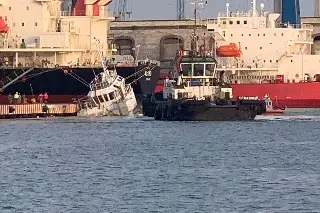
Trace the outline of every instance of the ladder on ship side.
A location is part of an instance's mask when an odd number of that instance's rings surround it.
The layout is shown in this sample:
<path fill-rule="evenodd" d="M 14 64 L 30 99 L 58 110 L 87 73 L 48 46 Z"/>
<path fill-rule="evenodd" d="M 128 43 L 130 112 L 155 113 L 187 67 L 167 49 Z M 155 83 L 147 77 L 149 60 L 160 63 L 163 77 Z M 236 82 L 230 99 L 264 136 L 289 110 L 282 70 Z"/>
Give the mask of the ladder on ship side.
<path fill-rule="evenodd" d="M 32 68 L 28 68 L 30 69 L 24 69 L 16 70 L 11 73 L 2 79 L 0 81 L 0 92 L 2 92 L 9 86 L 13 84 L 22 77 L 29 73 L 34 69 Z"/>

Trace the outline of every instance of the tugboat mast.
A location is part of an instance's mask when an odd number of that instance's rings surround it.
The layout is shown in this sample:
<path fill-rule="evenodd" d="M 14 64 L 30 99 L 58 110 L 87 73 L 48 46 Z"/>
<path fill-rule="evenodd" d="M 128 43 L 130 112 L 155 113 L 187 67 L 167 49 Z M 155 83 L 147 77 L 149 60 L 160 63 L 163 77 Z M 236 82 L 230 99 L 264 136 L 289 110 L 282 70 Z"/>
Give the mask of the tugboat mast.
<path fill-rule="evenodd" d="M 200 2 L 195 2 L 198 0 L 194 0 L 191 4 L 195 5 L 194 6 L 194 23 L 193 36 L 191 44 L 191 49 L 194 55 L 198 54 L 197 53 L 197 40 L 198 40 L 196 32 L 197 24 L 197 6 L 199 5 L 203 5 L 204 3 L 200 0 Z"/>

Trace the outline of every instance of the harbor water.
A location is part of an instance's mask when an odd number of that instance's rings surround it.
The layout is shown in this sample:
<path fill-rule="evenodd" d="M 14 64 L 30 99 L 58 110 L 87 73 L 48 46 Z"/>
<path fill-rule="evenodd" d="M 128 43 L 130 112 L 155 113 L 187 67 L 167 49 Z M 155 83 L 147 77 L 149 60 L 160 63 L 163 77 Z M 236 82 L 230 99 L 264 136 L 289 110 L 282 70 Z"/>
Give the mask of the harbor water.
<path fill-rule="evenodd" d="M 57 118 L 18 120 L 0 120 L 0 212 L 133 212 L 287 212 L 320 212 L 320 141 L 319 137 L 320 123 L 320 111 L 298 110 L 279 116 L 259 116 L 256 121 L 242 122 L 163 122 L 141 117 L 111 118 Z"/>

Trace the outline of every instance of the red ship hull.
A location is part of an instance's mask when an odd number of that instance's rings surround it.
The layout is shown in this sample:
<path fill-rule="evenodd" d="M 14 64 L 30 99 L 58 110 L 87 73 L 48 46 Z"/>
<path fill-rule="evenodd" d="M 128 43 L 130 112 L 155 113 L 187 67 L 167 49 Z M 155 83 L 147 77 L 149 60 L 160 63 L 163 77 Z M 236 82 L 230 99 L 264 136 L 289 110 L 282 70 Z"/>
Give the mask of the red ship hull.
<path fill-rule="evenodd" d="M 233 91 L 233 97 L 235 98 L 239 96 L 257 96 L 261 99 L 267 93 L 271 99 L 277 102 L 277 104 L 289 107 L 290 108 L 320 108 L 320 82 L 308 82 L 306 83 L 286 83 L 270 84 L 272 83 L 264 84 L 231 84 Z"/>

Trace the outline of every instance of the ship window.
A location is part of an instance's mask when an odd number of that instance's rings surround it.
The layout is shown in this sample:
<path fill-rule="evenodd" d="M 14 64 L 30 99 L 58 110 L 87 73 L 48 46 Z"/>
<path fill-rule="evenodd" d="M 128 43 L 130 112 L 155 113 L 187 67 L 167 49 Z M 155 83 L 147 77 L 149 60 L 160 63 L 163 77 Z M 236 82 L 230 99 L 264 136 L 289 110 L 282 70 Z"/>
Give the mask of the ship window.
<path fill-rule="evenodd" d="M 233 21 L 229 21 L 229 24 L 232 25 L 233 23 Z"/>
<path fill-rule="evenodd" d="M 231 38 L 233 35 L 234 34 L 231 34 Z"/>
<path fill-rule="evenodd" d="M 262 35 L 265 36 L 265 34 Z"/>
<path fill-rule="evenodd" d="M 281 33 L 281 36 L 284 36 L 284 33 Z"/>
<path fill-rule="evenodd" d="M 37 22 L 35 22 L 35 26 L 37 26 Z"/>
<path fill-rule="evenodd" d="M 270 63 L 272 63 L 272 60 L 270 60 Z"/>
<path fill-rule="evenodd" d="M 237 24 L 240 24 L 240 21 L 237 21 Z"/>
<path fill-rule="evenodd" d="M 251 34 L 248 35 L 251 36 Z"/>
<path fill-rule="evenodd" d="M 29 10 L 29 6 L 27 6 L 26 9 Z"/>
<path fill-rule="evenodd" d="M 265 63 L 266 61 L 267 60 L 262 61 Z"/>
<path fill-rule="evenodd" d="M 194 76 L 203 76 L 204 74 L 204 64 L 194 64 Z"/>
<path fill-rule="evenodd" d="M 97 96 L 100 102 L 103 103 L 104 101 L 102 96 Z"/>
<path fill-rule="evenodd" d="M 24 26 L 24 23 L 22 21 L 22 26 Z"/>
<path fill-rule="evenodd" d="M 108 101 L 109 99 L 107 95 L 108 94 L 105 94 L 103 95 L 105 100 Z"/>
<path fill-rule="evenodd" d="M 244 24 L 247 24 L 247 21 L 245 19 Z"/>
<path fill-rule="evenodd" d="M 274 36 L 276 36 L 276 33 L 274 33 Z"/>
<path fill-rule="evenodd" d="M 241 36 L 244 36 L 244 34 L 241 34 Z"/>
<path fill-rule="evenodd" d="M 245 47 L 245 50 L 247 50 L 247 47 Z"/>
<path fill-rule="evenodd" d="M 7 21 L 7 16 L 5 16 L 5 21 Z"/>
<path fill-rule="evenodd" d="M 13 27 L 15 27 L 15 23 L 13 23 Z"/>
<path fill-rule="evenodd" d="M 97 103 L 99 103 L 99 99 L 95 96 L 94 98 L 93 96 L 93 100 Z"/>
<path fill-rule="evenodd" d="M 9 7 L 9 10 L 11 10 L 11 7 Z"/>
<path fill-rule="evenodd" d="M 260 36 L 260 34 L 257 35 Z"/>
<path fill-rule="evenodd" d="M 290 61 L 293 62 L 293 60 Z"/>
<path fill-rule="evenodd" d="M 259 48 L 262 49 L 262 47 Z"/>
<path fill-rule="evenodd" d="M 276 63 L 278 63 L 278 60 L 276 60 Z"/>
<path fill-rule="evenodd" d="M 113 100 L 114 98 L 114 92 L 110 92 L 112 93 L 109 93 L 110 100 Z"/>
<path fill-rule="evenodd" d="M 192 76 L 192 68 L 191 64 L 182 64 L 181 67 L 182 68 L 183 76 Z"/>
<path fill-rule="evenodd" d="M 226 21 L 224 21 L 221 23 L 225 25 L 226 23 Z"/>

